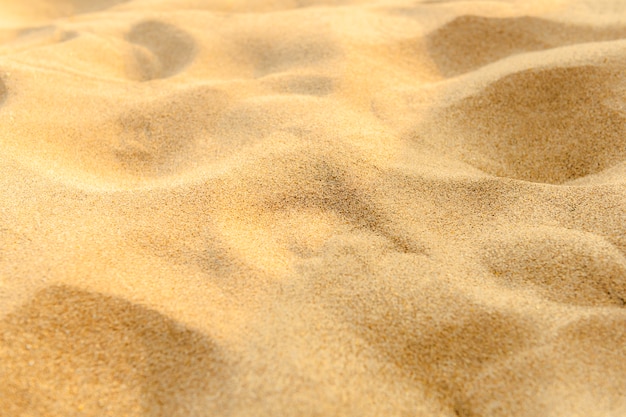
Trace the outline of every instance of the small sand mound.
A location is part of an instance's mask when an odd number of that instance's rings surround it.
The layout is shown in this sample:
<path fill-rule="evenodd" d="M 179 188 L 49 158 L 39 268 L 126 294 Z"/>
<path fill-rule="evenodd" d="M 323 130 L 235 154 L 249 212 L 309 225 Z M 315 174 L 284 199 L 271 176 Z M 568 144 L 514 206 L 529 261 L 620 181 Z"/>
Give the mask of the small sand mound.
<path fill-rule="evenodd" d="M 73 409 L 88 415 L 136 415 L 169 416 L 206 415 L 208 405 L 205 398 L 216 395 L 224 384 L 224 372 L 218 348 L 205 336 L 194 332 L 156 312 L 120 299 L 70 288 L 54 286 L 39 292 L 28 303 L 6 317 L 0 324 L 0 360 L 7 365 L 0 387 L 1 397 L 15 399 L 3 411 L 15 416 L 36 411 L 37 415 L 58 416 L 60 410 Z M 169 385 L 176 380 L 177 390 L 172 392 Z M 218 406 L 213 399 L 211 407 Z"/>
<path fill-rule="evenodd" d="M 228 106 L 227 94 L 209 87 L 194 87 L 155 99 L 148 96 L 145 101 L 136 102 L 122 111 L 117 120 L 116 129 L 119 133 L 119 144 L 113 147 L 114 156 L 125 170 L 135 174 L 157 176 L 166 174 L 185 166 L 193 166 L 194 161 L 189 161 L 185 156 L 189 149 L 202 148 L 213 158 L 225 147 L 217 142 L 214 133 L 214 128 L 221 115 Z"/>
<path fill-rule="evenodd" d="M 538 228 L 525 230 L 498 238 L 487 246 L 483 257 L 499 283 L 510 288 L 529 286 L 536 288 L 539 294 L 553 301 L 579 305 L 589 305 L 626 306 L 626 257 L 612 245 L 594 234 L 555 228 Z"/>
<path fill-rule="evenodd" d="M 443 75 L 450 77 L 469 72 L 512 55 L 579 43 L 621 39 L 626 37 L 626 28 L 604 28 L 567 24 L 530 16 L 507 18 L 494 18 L 481 16 L 463 15 L 450 21 L 427 36 L 426 42 L 430 55 Z"/>
<path fill-rule="evenodd" d="M 616 68 L 590 65 L 536 70 L 532 69 L 509 75 L 495 81 L 479 92 L 443 110 L 436 118 L 440 131 L 435 135 L 456 139 L 456 145 L 464 150 L 466 160 L 484 171 L 497 175 L 530 181 L 558 184 L 604 170 L 626 158 L 626 115 L 620 108 L 623 104 L 620 87 L 623 82 L 623 72 Z"/>
<path fill-rule="evenodd" d="M 444 76 L 450 77 L 474 70 L 488 64 L 517 53 L 546 49 L 552 46 L 540 38 L 550 22 L 531 17 L 515 18 L 493 18 L 464 15 L 455 19 L 436 30 L 427 37 L 427 43 L 431 56 Z"/>
<path fill-rule="evenodd" d="M 626 398 L 623 393 L 623 388 L 626 384 L 626 366 L 624 360 L 626 356 L 626 315 L 617 313 L 612 315 L 601 314 L 576 320 L 560 329 L 552 341 L 542 347 L 529 350 L 511 360 L 489 368 L 473 382 L 469 399 L 464 407 L 460 409 L 458 415 L 470 417 L 487 415 L 494 416 L 514 416 L 528 417 L 540 415 L 581 415 L 598 417 L 623 415 L 626 411 Z"/>

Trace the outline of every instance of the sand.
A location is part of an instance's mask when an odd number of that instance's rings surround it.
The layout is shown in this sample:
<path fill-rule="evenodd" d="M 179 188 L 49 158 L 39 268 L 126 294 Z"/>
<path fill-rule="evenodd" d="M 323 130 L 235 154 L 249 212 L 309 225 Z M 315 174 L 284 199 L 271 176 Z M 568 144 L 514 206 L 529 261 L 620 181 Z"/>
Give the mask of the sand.
<path fill-rule="evenodd" d="M 626 3 L 620 0 L 399 1 L 319 0 L 0 0 L 0 416 L 161 416 L 626 416 Z"/>

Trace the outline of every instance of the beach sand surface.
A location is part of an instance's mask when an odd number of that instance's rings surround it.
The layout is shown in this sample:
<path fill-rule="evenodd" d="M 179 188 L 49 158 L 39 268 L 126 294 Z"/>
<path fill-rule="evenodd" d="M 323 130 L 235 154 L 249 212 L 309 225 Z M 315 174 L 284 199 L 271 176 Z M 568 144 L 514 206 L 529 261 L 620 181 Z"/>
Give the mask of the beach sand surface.
<path fill-rule="evenodd" d="M 383 1 L 337 0 L 0 0 L 0 417 L 406 416 L 447 417 L 626 416 L 626 3 L 620 0 Z"/>

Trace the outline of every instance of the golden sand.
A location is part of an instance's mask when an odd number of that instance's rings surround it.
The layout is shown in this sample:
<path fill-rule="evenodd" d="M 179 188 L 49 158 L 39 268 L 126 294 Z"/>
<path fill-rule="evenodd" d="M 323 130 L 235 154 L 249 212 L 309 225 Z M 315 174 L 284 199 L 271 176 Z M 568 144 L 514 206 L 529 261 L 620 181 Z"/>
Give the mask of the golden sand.
<path fill-rule="evenodd" d="M 137 416 L 452 416 L 625 416 L 626 409 L 626 3 L 620 0 L 398 1 L 321 0 L 0 0 L 0 417 Z"/>

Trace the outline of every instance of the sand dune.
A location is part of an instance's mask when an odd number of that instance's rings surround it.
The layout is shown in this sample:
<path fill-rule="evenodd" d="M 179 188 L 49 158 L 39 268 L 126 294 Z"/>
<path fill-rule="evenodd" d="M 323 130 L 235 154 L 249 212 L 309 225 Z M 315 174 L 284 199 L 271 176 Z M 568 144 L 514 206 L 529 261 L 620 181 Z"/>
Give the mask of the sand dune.
<path fill-rule="evenodd" d="M 0 416 L 620 416 L 626 414 L 626 203 L 626 7 L 622 1 L 547 1 L 115 0 L 0 0 Z"/>

